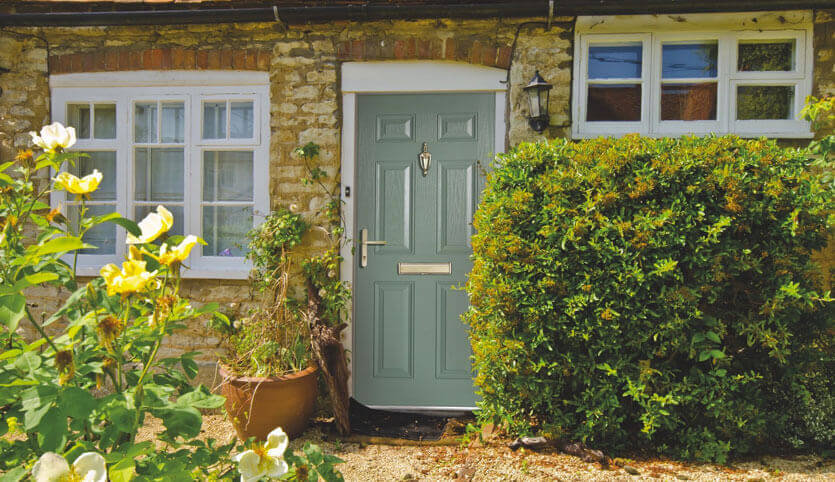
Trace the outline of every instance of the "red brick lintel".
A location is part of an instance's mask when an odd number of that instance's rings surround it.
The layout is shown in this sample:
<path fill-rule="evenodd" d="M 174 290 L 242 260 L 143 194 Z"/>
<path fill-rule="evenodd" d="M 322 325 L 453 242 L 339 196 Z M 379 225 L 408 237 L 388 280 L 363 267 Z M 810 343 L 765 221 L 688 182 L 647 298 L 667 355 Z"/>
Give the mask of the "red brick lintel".
<path fill-rule="evenodd" d="M 216 50 L 173 48 L 167 47 L 143 50 L 129 50 L 115 49 L 49 56 L 50 73 L 54 74 L 92 72 L 146 70 L 259 70 L 264 71 L 269 70 L 271 55 L 271 51 L 264 49 L 228 49 Z"/>
<path fill-rule="evenodd" d="M 459 39 L 448 38 L 444 40 L 440 39 L 428 39 L 416 37 L 407 37 L 381 40 L 377 39 L 362 39 L 342 41 L 337 48 L 337 57 L 341 60 L 351 61 L 370 60 L 416 60 L 420 59 L 461 61 L 506 69 L 510 67 L 512 50 L 509 45 L 488 44 L 479 40 Z"/>

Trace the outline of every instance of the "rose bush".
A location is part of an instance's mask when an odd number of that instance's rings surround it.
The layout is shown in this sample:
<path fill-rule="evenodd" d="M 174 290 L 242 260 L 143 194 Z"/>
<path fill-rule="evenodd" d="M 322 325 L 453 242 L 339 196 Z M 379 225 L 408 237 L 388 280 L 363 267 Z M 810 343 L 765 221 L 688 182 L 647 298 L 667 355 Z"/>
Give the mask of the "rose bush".
<path fill-rule="evenodd" d="M 198 439 L 202 424 L 201 410 L 221 408 L 224 399 L 192 381 L 198 372 L 193 353 L 162 357 L 160 348 L 167 339 L 196 318 L 214 312 L 213 304 L 197 307 L 180 295 L 181 272 L 192 248 L 202 241 L 195 236 L 166 236 L 159 245 L 152 242 L 166 235 L 174 220 L 162 205 L 138 224 L 115 213 L 88 218 L 85 198 L 97 189 L 102 176 L 97 172 L 79 179 L 64 172 L 57 175 L 54 186 L 76 195 L 81 207 L 75 224 L 47 203 L 51 188 L 40 181 L 51 170 L 58 172 L 79 155 L 65 151 L 74 144 L 74 130 L 53 123 L 32 138 L 45 151 L 40 157 L 24 151 L 13 161 L 0 164 L 0 318 L 4 343 L 0 356 L 0 437 L 0 468 L 5 480 L 20 480 L 30 475 L 34 480 L 135 480 L 231 480 L 239 475 L 233 455 L 246 447 Z M 96 247 L 83 242 L 87 231 L 109 221 L 129 231 L 129 253 L 121 268 L 112 263 L 101 268 L 101 275 L 80 286 L 75 273 L 75 252 Z M 66 288 L 72 293 L 58 311 L 39 320 L 26 303 L 25 289 L 40 285 Z M 327 474 L 333 481 L 340 478 L 318 447 L 308 447 L 310 453 L 299 457 L 287 456 L 289 478 L 298 473 Z M 151 416 L 161 420 L 164 430 L 154 442 L 135 440 L 138 432 Z M 31 326 L 37 337 L 23 337 L 21 322 Z"/>

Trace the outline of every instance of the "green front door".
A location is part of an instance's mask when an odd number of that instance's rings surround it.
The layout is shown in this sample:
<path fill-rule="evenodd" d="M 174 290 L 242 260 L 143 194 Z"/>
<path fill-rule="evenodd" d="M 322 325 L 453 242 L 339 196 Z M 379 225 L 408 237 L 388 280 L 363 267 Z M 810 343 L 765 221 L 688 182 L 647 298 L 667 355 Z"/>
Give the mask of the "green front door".
<path fill-rule="evenodd" d="M 467 328 L 459 317 L 469 307 L 466 293 L 459 289 L 470 271 L 472 217 L 484 182 L 479 161 L 487 159 L 494 146 L 494 95 L 477 93 L 366 95 L 357 97 L 357 118 L 358 124 L 356 201 L 353 377 L 355 381 L 355 398 L 366 405 L 414 407 L 475 407 Z M 431 159 L 425 176 L 418 160 L 424 143 Z M 385 241 L 386 245 L 367 244 L 367 257 L 362 258 L 362 232 L 367 233 L 364 241 Z"/>

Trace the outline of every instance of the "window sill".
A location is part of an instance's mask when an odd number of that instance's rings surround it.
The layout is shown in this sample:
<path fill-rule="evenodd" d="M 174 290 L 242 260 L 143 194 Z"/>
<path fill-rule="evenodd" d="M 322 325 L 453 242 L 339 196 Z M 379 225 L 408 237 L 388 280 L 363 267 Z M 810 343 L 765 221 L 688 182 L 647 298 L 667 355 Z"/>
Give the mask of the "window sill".
<path fill-rule="evenodd" d="M 184 269 L 182 272 L 182 279 L 210 279 L 233 280 L 244 280 L 249 279 L 250 269 Z M 77 269 L 77 275 L 80 277 L 94 277 L 99 276 L 101 266 L 79 266 Z"/>
<path fill-rule="evenodd" d="M 642 134 L 638 132 L 633 132 L 649 137 L 659 138 L 666 137 L 680 137 L 692 135 L 702 137 L 714 134 L 721 136 L 728 135 L 735 135 L 741 138 L 758 138 L 763 137 L 777 139 L 813 139 L 815 134 L 809 131 L 799 132 L 770 132 L 766 131 L 760 132 L 738 132 L 734 133 L 728 132 L 724 133 L 702 132 L 685 133 L 672 131 L 664 133 Z M 576 132 L 572 134 L 572 139 L 588 139 L 600 137 L 621 137 L 628 134 L 620 132 Z"/>

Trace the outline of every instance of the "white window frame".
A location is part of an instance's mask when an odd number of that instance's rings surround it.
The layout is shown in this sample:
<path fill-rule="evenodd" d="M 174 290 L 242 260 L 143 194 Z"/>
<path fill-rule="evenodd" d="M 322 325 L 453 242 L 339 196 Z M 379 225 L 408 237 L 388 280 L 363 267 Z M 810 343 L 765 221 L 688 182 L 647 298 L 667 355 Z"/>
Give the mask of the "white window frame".
<path fill-rule="evenodd" d="M 586 24 L 595 25 L 590 19 L 578 30 L 575 39 L 574 75 L 572 103 L 572 138 L 588 138 L 602 136 L 617 136 L 629 133 L 638 133 L 652 137 L 718 134 L 734 134 L 744 137 L 811 138 L 813 134 L 809 122 L 800 119 L 736 121 L 736 87 L 742 85 L 790 85 L 795 87 L 793 111 L 796 116 L 803 107 L 806 97 L 811 94 L 813 69 L 811 24 L 793 24 L 786 27 L 753 31 L 730 26 L 717 30 L 703 29 L 711 22 L 706 14 L 707 21 L 703 20 L 702 29 L 679 31 L 667 24 L 654 31 L 651 22 L 644 26 L 648 31 L 635 31 L 640 25 L 636 20 L 621 32 L 614 32 L 619 17 L 605 18 L 612 21 L 597 33 L 585 28 Z M 708 121 L 660 121 L 662 72 L 662 44 L 672 42 L 694 42 L 700 40 L 717 42 L 717 119 Z M 601 44 L 632 43 L 639 41 L 643 44 L 641 122 L 586 122 L 589 44 Z M 795 70 L 786 72 L 737 72 L 738 42 L 752 39 L 761 40 L 795 40 Z M 638 83 L 633 80 L 592 80 L 591 83 Z M 688 79 L 676 79 L 666 83 L 684 82 Z M 705 79 L 689 79 L 699 83 Z"/>
<path fill-rule="evenodd" d="M 184 138 L 184 219 L 183 233 L 201 235 L 202 229 L 203 150 L 253 150 L 253 201 L 244 203 L 253 205 L 253 226 L 261 223 L 269 210 L 269 151 L 270 135 L 269 112 L 269 79 L 267 73 L 233 71 L 169 72 L 134 72 L 73 74 L 54 75 L 50 77 L 52 116 L 55 121 L 67 123 L 67 104 L 116 103 L 117 139 L 79 139 L 72 150 L 116 150 L 116 208 L 122 215 L 132 218 L 135 206 L 133 169 L 134 141 L 133 143 L 135 102 L 154 102 L 183 101 L 186 115 Z M 202 102 L 213 100 L 239 101 L 253 100 L 253 137 L 249 139 L 230 139 L 228 120 L 231 113 L 227 110 L 227 140 L 202 140 Z M 201 247 L 195 247 L 186 263 L 191 268 L 183 271 L 183 277 L 206 279 L 247 279 L 252 264 L 243 257 L 203 256 Z M 104 264 L 123 261 L 126 251 L 126 231 L 116 226 L 116 255 L 87 254 L 78 256 L 78 274 L 82 276 L 96 275 Z M 65 191 L 56 191 L 50 199 L 54 208 L 68 202 Z M 152 147 L 164 147 L 169 144 L 157 143 Z"/>

